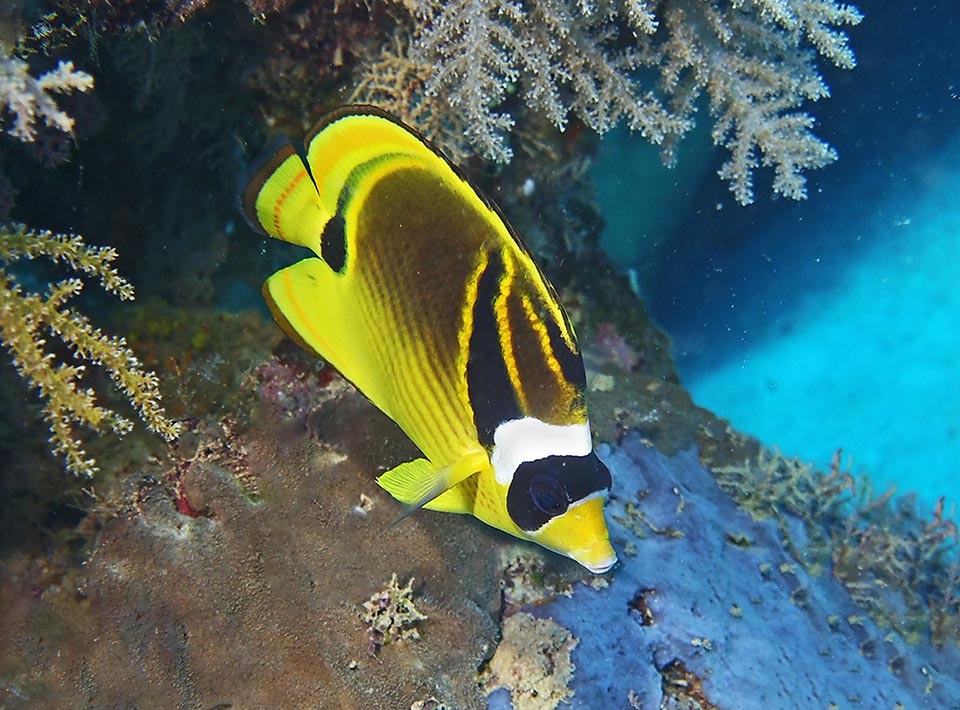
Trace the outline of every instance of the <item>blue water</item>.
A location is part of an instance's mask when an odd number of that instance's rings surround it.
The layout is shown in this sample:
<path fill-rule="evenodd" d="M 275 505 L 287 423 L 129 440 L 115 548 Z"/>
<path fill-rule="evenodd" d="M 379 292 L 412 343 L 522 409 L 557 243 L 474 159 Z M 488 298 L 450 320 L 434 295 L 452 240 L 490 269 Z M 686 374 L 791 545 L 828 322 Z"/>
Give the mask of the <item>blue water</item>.
<path fill-rule="evenodd" d="M 692 368 L 686 381 L 699 402 L 767 442 L 822 464 L 828 463 L 835 448 L 842 447 L 853 456 L 856 470 L 867 472 L 880 487 L 898 483 L 901 489 L 917 489 L 928 503 L 941 494 L 960 500 L 960 385 L 957 378 L 960 359 L 960 214 L 960 149 L 950 150 L 951 173 L 944 169 L 935 186 L 919 193 L 915 204 L 896 216 L 877 216 L 865 205 L 850 210 L 871 246 L 854 258 L 823 264 L 833 258 L 827 250 L 805 268 L 821 272 L 830 285 L 825 291 L 800 293 L 790 312 L 791 327 L 750 344 L 709 367 Z M 775 229 L 758 236 L 758 244 L 778 237 Z M 744 306 L 748 311 L 757 305 L 746 292 Z M 803 230 L 794 229 L 794 238 L 803 238 Z M 825 226 L 809 225 L 811 231 Z"/>
<path fill-rule="evenodd" d="M 960 57 L 953 48 L 958 24 L 955 9 L 942 5 L 918 8 L 893 3 L 862 7 L 868 18 L 851 34 L 861 64 L 853 73 L 827 73 L 835 98 L 808 108 L 819 120 L 816 132 L 839 150 L 840 162 L 810 175 L 810 199 L 800 204 L 770 199 L 766 185 L 758 182 L 757 205 L 740 208 L 713 174 L 721 157 L 702 132 L 685 144 L 678 171 L 657 170 L 655 151 L 622 133 L 604 142 L 596 165 L 602 209 L 609 221 L 604 244 L 623 267 L 637 270 L 642 294 L 655 319 L 671 336 L 680 373 L 697 402 L 784 452 L 826 466 L 838 447 L 852 457 L 854 471 L 868 474 L 876 487 L 918 492 L 925 507 L 942 495 L 960 501 L 960 234 Z"/>

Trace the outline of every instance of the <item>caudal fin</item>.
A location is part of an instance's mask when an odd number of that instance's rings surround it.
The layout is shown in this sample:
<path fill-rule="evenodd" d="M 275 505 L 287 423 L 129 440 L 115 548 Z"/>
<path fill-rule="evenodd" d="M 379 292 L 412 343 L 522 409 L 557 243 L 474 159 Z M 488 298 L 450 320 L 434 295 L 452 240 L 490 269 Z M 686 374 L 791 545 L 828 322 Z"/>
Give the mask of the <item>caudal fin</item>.
<path fill-rule="evenodd" d="M 241 206 L 246 219 L 254 229 L 281 240 L 307 247 L 320 254 L 320 237 L 331 216 L 324 208 L 315 184 L 302 158 L 288 139 L 282 136 L 271 143 L 253 165 L 250 175 L 240 195 Z"/>

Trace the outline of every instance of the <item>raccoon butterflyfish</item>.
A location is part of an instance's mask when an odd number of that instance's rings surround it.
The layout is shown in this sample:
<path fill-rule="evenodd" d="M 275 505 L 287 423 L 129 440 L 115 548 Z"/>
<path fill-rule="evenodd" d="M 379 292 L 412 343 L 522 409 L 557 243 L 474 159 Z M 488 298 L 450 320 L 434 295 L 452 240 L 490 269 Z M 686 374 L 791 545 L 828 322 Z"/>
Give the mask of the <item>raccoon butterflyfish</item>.
<path fill-rule="evenodd" d="M 425 456 L 388 470 L 376 482 L 407 507 L 470 514 L 494 527 L 567 556 L 594 572 L 607 571 L 616 561 L 602 513 L 611 482 L 610 473 L 594 453 L 585 402 L 585 373 L 575 334 L 555 292 L 528 251 L 494 205 L 416 131 L 372 107 L 346 107 L 324 118 L 306 137 L 303 157 L 288 140 L 275 145 L 257 164 L 241 197 L 245 214 L 253 226 L 278 239 L 306 247 L 316 254 L 270 276 L 262 291 L 276 322 L 300 345 L 332 364 L 405 432 Z"/>

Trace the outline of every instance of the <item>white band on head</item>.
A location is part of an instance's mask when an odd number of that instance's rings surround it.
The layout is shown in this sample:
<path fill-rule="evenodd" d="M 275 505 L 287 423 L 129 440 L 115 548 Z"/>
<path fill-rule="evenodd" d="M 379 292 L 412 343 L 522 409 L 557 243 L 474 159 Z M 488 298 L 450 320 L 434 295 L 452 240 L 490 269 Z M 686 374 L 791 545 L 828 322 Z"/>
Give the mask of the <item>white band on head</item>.
<path fill-rule="evenodd" d="M 508 421 L 499 425 L 494 434 L 494 446 L 491 456 L 497 482 L 503 485 L 508 485 L 520 464 L 545 458 L 549 456 L 585 456 L 593 450 L 589 422 L 566 425 L 553 425 L 532 417 L 526 417 L 522 419 Z"/>

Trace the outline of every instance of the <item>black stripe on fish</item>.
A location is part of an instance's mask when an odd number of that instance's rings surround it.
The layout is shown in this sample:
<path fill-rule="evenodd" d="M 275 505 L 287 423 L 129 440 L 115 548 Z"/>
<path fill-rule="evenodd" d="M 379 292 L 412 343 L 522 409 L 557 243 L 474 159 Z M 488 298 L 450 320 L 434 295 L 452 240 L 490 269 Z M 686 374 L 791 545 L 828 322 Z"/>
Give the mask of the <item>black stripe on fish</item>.
<path fill-rule="evenodd" d="M 493 446 L 494 434 L 499 424 L 519 417 L 519 409 L 500 345 L 499 329 L 494 305 L 505 272 L 502 256 L 496 251 L 490 253 L 489 261 L 479 279 L 476 298 L 473 308 L 473 327 L 469 342 L 469 352 L 466 369 L 466 377 L 469 397 L 473 411 L 473 416 L 480 443 L 488 448 Z"/>
<path fill-rule="evenodd" d="M 570 349 L 564 339 L 557 323 L 550 317 L 544 318 L 551 349 L 560 366 L 563 377 L 579 392 L 584 392 L 586 387 L 585 373 L 582 358 L 579 352 Z"/>

